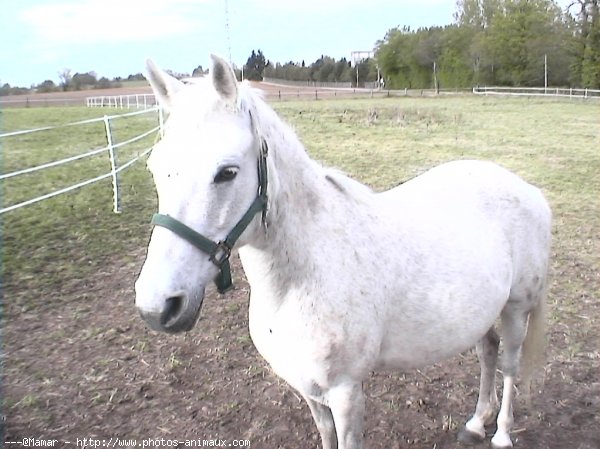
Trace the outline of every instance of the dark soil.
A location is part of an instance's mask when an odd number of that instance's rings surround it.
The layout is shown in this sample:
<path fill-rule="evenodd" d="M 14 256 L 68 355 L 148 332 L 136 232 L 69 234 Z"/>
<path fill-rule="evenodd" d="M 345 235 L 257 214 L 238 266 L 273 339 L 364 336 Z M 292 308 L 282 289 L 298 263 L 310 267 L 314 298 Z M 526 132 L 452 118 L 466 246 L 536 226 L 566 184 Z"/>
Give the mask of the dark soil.
<path fill-rule="evenodd" d="M 55 447 L 74 447 L 77 439 L 94 438 L 117 444 L 114 438 L 142 440 L 157 438 L 184 440 L 217 438 L 227 440 L 248 439 L 252 448 L 319 448 L 320 440 L 307 406 L 285 382 L 277 378 L 254 349 L 248 333 L 247 308 L 249 288 L 236 258 L 234 265 L 236 290 L 224 296 L 211 291 L 205 299 L 201 320 L 193 331 L 177 337 L 148 331 L 133 307 L 133 284 L 144 255 L 141 250 L 133 263 L 125 265 L 117 260 L 78 285 L 57 286 L 56 294 L 42 299 L 39 306 L 24 312 L 11 306 L 10 291 L 5 294 L 4 363 L 4 386 L 7 441 L 21 441 L 25 438 L 56 439 Z M 563 293 L 555 281 L 549 300 L 553 315 L 562 317 L 551 321 L 548 334 L 550 342 L 544 384 L 533 395 L 529 406 L 521 395 L 515 405 L 514 443 L 516 448 L 600 449 L 600 333 L 597 298 L 582 298 L 578 307 L 563 310 L 558 299 Z M 422 449 L 459 448 L 455 434 L 474 410 L 478 385 L 478 364 L 472 351 L 423 370 L 404 373 L 375 373 L 364 383 L 367 399 L 364 448 L 416 448 Z M 591 273 L 591 286 L 598 292 L 598 273 Z M 476 447 L 488 447 L 489 440 Z"/>

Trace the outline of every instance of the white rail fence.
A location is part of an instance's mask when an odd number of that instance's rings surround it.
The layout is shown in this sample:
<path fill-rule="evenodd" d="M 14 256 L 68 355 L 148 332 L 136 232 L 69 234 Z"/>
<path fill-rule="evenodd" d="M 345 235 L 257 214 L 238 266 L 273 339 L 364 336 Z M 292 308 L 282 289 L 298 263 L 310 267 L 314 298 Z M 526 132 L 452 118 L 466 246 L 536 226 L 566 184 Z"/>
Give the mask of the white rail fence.
<path fill-rule="evenodd" d="M 98 122 L 104 122 L 107 145 L 81 154 L 8 173 L 0 174 L 0 181 L 14 177 L 31 173 L 69 163 L 103 153 L 108 153 L 110 164 L 110 171 L 104 174 L 37 197 L 8 206 L 0 208 L 0 215 L 7 212 L 45 200 L 80 188 L 108 178 L 112 178 L 113 198 L 113 210 L 116 214 L 121 212 L 120 199 L 120 190 L 119 173 L 129 167 L 152 150 L 152 146 L 144 149 L 133 158 L 121 165 L 117 165 L 116 150 L 121 147 L 134 143 L 154 133 L 163 134 L 163 116 L 161 108 L 155 108 L 123 114 L 102 117 L 56 126 L 51 126 L 0 134 L 0 139 L 8 137 L 66 127 L 78 126 Z M 111 127 L 111 122 L 121 118 L 158 112 L 158 125 L 134 137 L 122 142 L 114 143 L 113 133 Z"/>
<path fill-rule="evenodd" d="M 155 108 L 158 105 L 154 94 L 130 94 L 128 95 L 100 96 L 86 97 L 86 103 L 87 107 L 106 107 L 126 109 L 134 108 L 141 109 Z"/>
<path fill-rule="evenodd" d="M 559 97 L 570 98 L 574 99 L 578 98 L 587 99 L 600 99 L 600 90 L 589 89 L 569 88 L 541 87 L 473 87 L 473 94 L 480 95 L 494 95 L 517 96 L 536 96 Z"/>

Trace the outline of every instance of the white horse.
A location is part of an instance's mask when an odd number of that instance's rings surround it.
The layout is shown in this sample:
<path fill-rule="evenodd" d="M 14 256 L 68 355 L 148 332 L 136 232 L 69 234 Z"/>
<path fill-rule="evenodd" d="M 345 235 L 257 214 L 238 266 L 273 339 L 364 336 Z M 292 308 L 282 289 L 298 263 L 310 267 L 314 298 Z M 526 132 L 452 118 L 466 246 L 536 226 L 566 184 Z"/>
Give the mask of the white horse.
<path fill-rule="evenodd" d="M 481 365 L 480 393 L 474 413 L 458 436 L 462 442 L 481 441 L 485 436 L 484 426 L 494 421 L 498 405 L 495 377 L 499 340 L 494 321 L 501 318 L 504 386 L 492 445 L 496 448 L 511 447 L 513 386 L 521 357 L 524 368 L 538 361 L 544 340 L 544 297 L 551 239 L 551 211 L 541 192 L 510 172 L 489 162 L 461 161 L 444 164 L 387 192 L 377 193 L 338 172 L 323 167 L 309 157 L 295 134 L 247 83 L 238 84 L 230 65 L 214 55 L 210 77 L 186 86 L 148 62 L 148 77 L 161 105 L 170 113 L 163 138 L 156 146 L 147 162 L 156 182 L 160 214 L 156 214 L 146 260 L 136 284 L 136 307 L 151 328 L 168 332 L 188 331 L 196 324 L 207 285 L 216 277 L 221 288 L 228 287 L 228 255 L 235 243 L 251 288 L 249 326 L 254 345 L 275 371 L 306 399 L 326 449 L 354 449 L 362 447 L 364 400 L 362 381 L 375 369 L 414 369 L 437 362 L 475 346 Z"/>

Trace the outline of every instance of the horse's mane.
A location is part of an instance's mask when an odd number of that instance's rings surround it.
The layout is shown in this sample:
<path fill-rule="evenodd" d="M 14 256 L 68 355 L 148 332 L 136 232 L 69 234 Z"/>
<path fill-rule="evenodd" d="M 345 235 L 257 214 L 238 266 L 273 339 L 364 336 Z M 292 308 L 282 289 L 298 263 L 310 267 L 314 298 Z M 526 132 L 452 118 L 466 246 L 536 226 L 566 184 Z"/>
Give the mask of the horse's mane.
<path fill-rule="evenodd" d="M 281 119 L 277 113 L 266 103 L 264 91 L 254 88 L 247 81 L 238 85 L 240 100 L 240 108 L 250 113 L 259 133 L 269 140 L 280 140 L 285 139 L 286 146 L 296 151 L 301 151 L 306 155 L 306 150 L 291 127 Z M 373 193 L 370 188 L 351 178 L 338 169 L 325 167 L 311 159 L 311 161 L 317 170 L 319 176 L 323 176 L 327 183 L 338 191 L 356 200 L 362 200 Z"/>

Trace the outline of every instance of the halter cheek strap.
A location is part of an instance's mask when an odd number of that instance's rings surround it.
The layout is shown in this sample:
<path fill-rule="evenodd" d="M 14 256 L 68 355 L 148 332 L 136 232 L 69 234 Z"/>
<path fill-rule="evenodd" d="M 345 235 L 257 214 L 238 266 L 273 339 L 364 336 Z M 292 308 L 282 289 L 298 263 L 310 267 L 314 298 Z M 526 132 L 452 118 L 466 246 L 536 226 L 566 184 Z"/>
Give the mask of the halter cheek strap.
<path fill-rule="evenodd" d="M 266 141 L 262 139 L 257 165 L 258 175 L 258 189 L 257 196 L 249 208 L 223 241 L 216 242 L 207 238 L 181 222 L 167 215 L 157 213 L 153 215 L 151 223 L 155 226 L 160 226 L 168 229 L 190 243 L 203 252 L 209 254 L 209 260 L 219 268 L 219 272 L 214 280 L 219 292 L 224 293 L 233 287 L 229 259 L 233 248 L 236 242 L 258 212 L 262 212 L 262 221 L 265 226 L 268 200 L 267 191 L 268 176 L 267 171 L 267 163 L 268 147 Z"/>

